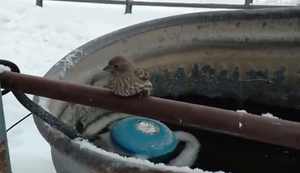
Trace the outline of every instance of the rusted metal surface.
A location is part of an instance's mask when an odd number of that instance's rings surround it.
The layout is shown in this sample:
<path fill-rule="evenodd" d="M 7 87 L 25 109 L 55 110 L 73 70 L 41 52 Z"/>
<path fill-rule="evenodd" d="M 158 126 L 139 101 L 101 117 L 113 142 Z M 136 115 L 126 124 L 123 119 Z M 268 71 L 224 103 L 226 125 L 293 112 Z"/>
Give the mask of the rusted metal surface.
<path fill-rule="evenodd" d="M 0 173 L 11 173 L 10 161 L 9 156 L 9 152 L 7 142 L 6 130 L 4 114 L 3 108 L 2 97 L 1 91 L 0 93 Z M 1 84 L 0 87 L 1 89 Z"/>
<path fill-rule="evenodd" d="M 245 114 L 232 111 L 175 101 L 152 97 L 140 100 L 136 97 L 132 98 L 123 98 L 113 95 L 109 90 L 80 84 L 75 84 L 28 75 L 21 74 L 10 72 L 3 72 L 0 76 L 3 88 L 55 99 L 91 106 L 120 112 L 162 120 L 169 122 L 188 124 L 196 125 L 211 130 L 238 136 L 249 139 L 292 148 L 300 149 L 300 123 Z"/>

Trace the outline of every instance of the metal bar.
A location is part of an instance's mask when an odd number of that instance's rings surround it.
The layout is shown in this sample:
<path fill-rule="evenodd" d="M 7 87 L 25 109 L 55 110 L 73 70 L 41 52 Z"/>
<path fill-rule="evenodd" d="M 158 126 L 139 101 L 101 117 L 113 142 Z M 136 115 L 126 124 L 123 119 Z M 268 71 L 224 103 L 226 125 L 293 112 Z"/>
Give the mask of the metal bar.
<path fill-rule="evenodd" d="M 42 7 L 43 7 L 43 0 L 36 0 L 36 5 Z"/>
<path fill-rule="evenodd" d="M 0 173 L 11 173 L 11 167 L 10 162 L 9 151 L 7 141 L 6 129 L 4 113 L 3 108 L 3 106 L 2 95 L 0 91 Z M 0 86 L 1 88 L 1 83 Z"/>
<path fill-rule="evenodd" d="M 258 116 L 221 109 L 181 102 L 153 97 L 146 97 L 139 99 L 138 97 L 124 98 L 116 96 L 106 89 L 81 84 L 69 83 L 57 80 L 52 80 L 45 78 L 10 72 L 2 72 L 0 76 L 3 88 L 7 89 L 64 101 L 121 112 L 176 123 L 182 123 L 196 125 L 209 130 L 225 133 L 257 141 L 283 146 L 298 149 L 300 149 L 300 123 L 272 118 Z"/>
<path fill-rule="evenodd" d="M 252 0 L 245 0 L 244 8 L 247 9 L 249 9 L 252 4 Z"/>
<path fill-rule="evenodd" d="M 131 0 L 125 0 L 126 3 L 125 8 L 125 14 L 131 14 L 132 12 L 132 4 L 131 6 L 130 1 L 133 1 Z"/>
<path fill-rule="evenodd" d="M 186 3 L 166 2 L 159 2 L 139 1 L 129 1 L 129 5 L 147 6 L 151 6 L 170 7 L 181 7 L 200 8 L 213 8 L 232 9 L 244 9 L 246 8 L 245 4 L 210 4 L 190 3 Z M 73 2 L 94 3 L 108 4 L 117 5 L 126 5 L 126 1 L 122 0 L 123 1 L 117 0 L 69 0 L 48 0 L 50 1 L 54 1 Z M 289 7 L 293 7 L 295 6 L 291 6 L 271 5 L 255 5 L 249 4 L 249 9 L 269 8 L 276 8 Z"/>

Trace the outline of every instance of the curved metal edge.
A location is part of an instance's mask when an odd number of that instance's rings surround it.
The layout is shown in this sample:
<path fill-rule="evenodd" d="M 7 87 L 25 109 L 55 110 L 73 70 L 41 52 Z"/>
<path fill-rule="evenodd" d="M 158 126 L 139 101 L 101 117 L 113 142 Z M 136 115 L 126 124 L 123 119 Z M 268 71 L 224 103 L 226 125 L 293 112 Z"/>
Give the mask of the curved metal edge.
<path fill-rule="evenodd" d="M 300 7 L 293 7 L 291 8 L 265 9 L 249 10 L 224 11 L 206 12 L 201 12 L 179 15 L 157 19 L 141 23 L 124 28 L 99 37 L 79 47 L 71 52 L 63 58 L 44 75 L 45 78 L 60 79 L 57 73 L 61 73 L 63 68 L 66 68 L 63 62 L 70 59 L 70 57 L 74 58 L 75 64 L 79 62 L 88 54 L 96 51 L 122 39 L 127 38 L 134 35 L 168 26 L 178 25 L 197 22 L 220 21 L 232 20 L 273 19 L 281 19 L 295 17 L 300 17 Z M 61 136 L 58 131 L 47 125 L 36 116 L 34 114 L 33 118 L 40 133 L 51 146 L 57 149 L 62 153 L 70 157 L 78 162 L 82 165 L 96 170 L 106 172 L 102 167 L 110 164 L 109 159 L 95 153 L 84 150 L 79 150 L 78 146 L 74 145 L 68 138 Z M 37 103 L 39 102 L 39 97 L 34 95 L 33 101 Z M 102 164 L 99 164 L 98 160 L 102 160 Z M 149 170 L 144 170 L 141 172 L 149 172 Z M 74 153 L 75 150 L 81 151 L 77 153 Z M 64 73 L 68 73 L 68 68 Z M 94 160 L 94 163 L 89 161 Z M 136 166 L 134 169 L 139 169 Z M 170 170 L 169 172 L 174 172 Z"/>

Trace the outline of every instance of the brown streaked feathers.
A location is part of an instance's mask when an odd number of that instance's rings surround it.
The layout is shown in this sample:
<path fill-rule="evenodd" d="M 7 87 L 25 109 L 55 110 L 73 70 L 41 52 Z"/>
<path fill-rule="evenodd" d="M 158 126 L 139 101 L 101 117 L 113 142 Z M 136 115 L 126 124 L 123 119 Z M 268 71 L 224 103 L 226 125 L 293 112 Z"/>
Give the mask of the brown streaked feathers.
<path fill-rule="evenodd" d="M 124 97 L 134 96 L 135 95 L 139 95 L 140 97 L 149 95 L 151 93 L 152 89 L 152 85 L 150 81 L 150 75 L 142 69 L 135 66 L 135 64 L 131 62 L 124 57 L 120 56 L 116 56 L 109 61 L 108 64 L 103 70 L 109 72 L 108 83 L 108 87 L 112 90 L 114 94 Z"/>

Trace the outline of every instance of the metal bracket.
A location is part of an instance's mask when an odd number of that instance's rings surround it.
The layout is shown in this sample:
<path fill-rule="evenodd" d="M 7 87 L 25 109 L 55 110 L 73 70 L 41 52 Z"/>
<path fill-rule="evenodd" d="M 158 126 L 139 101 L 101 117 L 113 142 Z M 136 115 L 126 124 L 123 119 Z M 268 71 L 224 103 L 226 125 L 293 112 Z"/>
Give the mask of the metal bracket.
<path fill-rule="evenodd" d="M 0 173 L 12 173 L 11 170 L 11 166 L 10 162 L 9 151 L 7 141 L 6 129 L 5 122 L 4 112 L 3 107 L 2 94 L 0 91 Z M 0 89 L 1 87 L 1 82 L 0 84 Z"/>
<path fill-rule="evenodd" d="M 250 9 L 250 7 L 253 2 L 253 0 L 245 0 L 245 5 L 244 3 L 245 9 Z"/>
<path fill-rule="evenodd" d="M 36 0 L 36 6 L 38 6 L 43 7 L 43 0 Z"/>
<path fill-rule="evenodd" d="M 132 14 L 132 6 L 130 2 L 130 1 L 134 1 L 132 0 L 126 0 L 125 13 L 126 14 Z"/>

